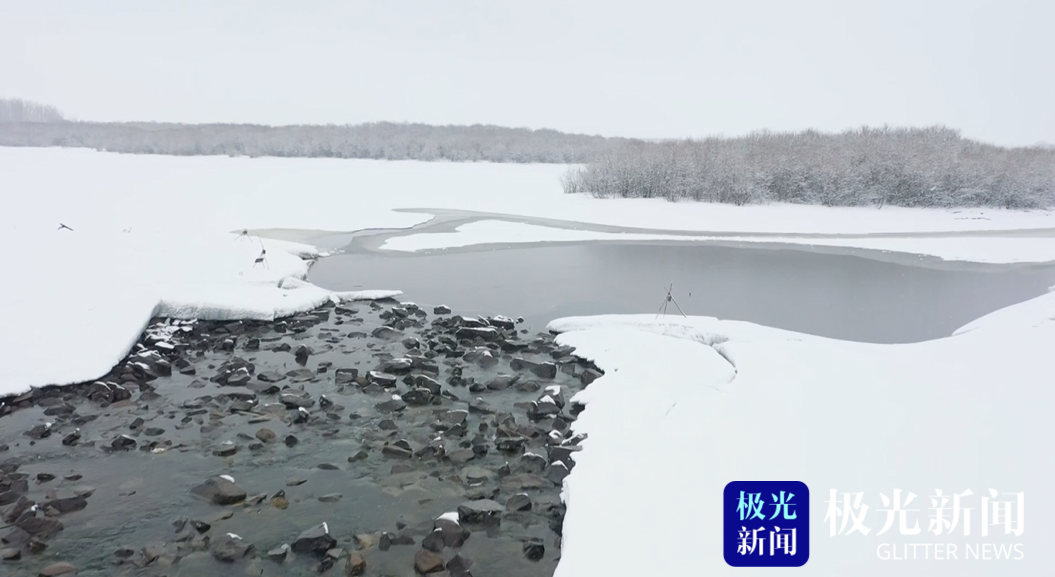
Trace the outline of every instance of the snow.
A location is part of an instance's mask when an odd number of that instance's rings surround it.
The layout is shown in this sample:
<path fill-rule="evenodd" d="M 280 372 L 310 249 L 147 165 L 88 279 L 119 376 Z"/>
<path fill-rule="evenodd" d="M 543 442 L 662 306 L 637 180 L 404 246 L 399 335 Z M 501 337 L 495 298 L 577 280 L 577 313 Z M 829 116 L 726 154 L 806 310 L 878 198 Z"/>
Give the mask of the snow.
<path fill-rule="evenodd" d="M 824 238 L 679 235 L 639 233 L 618 233 L 560 228 L 523 223 L 494 220 L 479 220 L 459 226 L 452 232 L 433 233 L 427 232 L 390 237 L 381 245 L 380 249 L 409 252 L 465 247 L 474 245 L 552 242 L 620 241 L 734 242 L 791 244 L 795 245 L 854 248 L 932 256 L 949 261 L 961 261 L 998 264 L 1055 262 L 1055 236 L 1025 237 L 977 236 L 921 237 Z"/>
<path fill-rule="evenodd" d="M 6 278 L 0 303 L 0 318 L 5 319 L 0 341 L 4 362 L 0 363 L 0 394 L 18 394 L 33 386 L 91 381 L 105 374 L 128 353 L 152 317 L 163 316 L 181 319 L 247 319 L 270 320 L 308 310 L 334 299 L 378 298 L 397 295 L 399 291 L 371 291 L 334 294 L 304 281 L 309 264 L 301 258 L 315 256 L 315 248 L 305 245 L 218 232 L 185 234 L 134 230 L 129 233 L 77 227 L 72 231 L 51 228 L 13 232 L 10 227 L 0 231 L 0 258 Z M 253 264 L 264 249 L 266 264 Z"/>
<path fill-rule="evenodd" d="M 811 492 L 811 558 L 798 572 L 811 575 L 888 575 L 892 566 L 876 557 L 878 543 L 977 542 L 957 535 L 875 536 L 885 519 L 878 493 L 898 488 L 918 494 L 919 523 L 926 534 L 929 494 L 972 489 L 976 498 L 988 489 L 1026 493 L 1026 516 L 1035 520 L 1024 534 L 1011 540 L 1025 544 L 1025 559 L 999 565 L 961 562 L 948 568 L 958 575 L 1043 574 L 1051 564 L 1040 552 L 1055 534 L 1055 527 L 1041 521 L 1055 514 L 1055 497 L 1049 487 L 1055 463 L 1035 453 L 1055 432 L 1049 413 L 1055 397 L 1050 378 L 1055 372 L 1055 292 L 981 317 L 949 337 L 924 343 L 889 345 L 846 342 L 709 317 L 658 317 L 652 314 L 564 318 L 553 321 L 547 328 L 561 332 L 557 342 L 576 347 L 576 354 L 592 359 L 606 373 L 573 398 L 587 405 L 572 430 L 588 435 L 563 488 L 568 508 L 563 530 L 562 558 L 555 577 L 638 575 L 641 567 L 611 550 L 632 535 L 635 550 L 647 553 L 650 574 L 750 574 L 725 564 L 721 549 L 723 519 L 720 500 L 724 486 L 732 480 L 801 480 Z M 829 489 L 862 492 L 874 512 L 864 519 L 872 536 L 830 536 L 824 520 Z M 897 566 L 900 575 L 936 574 L 933 563 L 911 562 Z M 982 541 L 1009 543 L 1002 533 Z M 976 512 L 972 536 L 980 534 Z"/>
<path fill-rule="evenodd" d="M 744 233 L 856 234 L 1055 228 L 1053 212 L 987 209 L 836 208 L 780 204 L 747 207 L 689 202 L 673 203 L 657 199 L 596 199 L 586 195 L 564 195 L 560 182 L 569 166 L 293 158 L 174 157 L 155 155 L 125 155 L 80 149 L 0 147 L 0 190 L 17 191 L 20 205 L 16 220 L 27 227 L 56 227 L 59 220 L 74 228 L 91 226 L 119 230 L 187 229 L 189 220 L 196 227 L 208 231 L 276 228 L 336 231 L 410 227 L 428 220 L 429 214 L 394 212 L 398 209 L 448 209 L 644 229 Z"/>

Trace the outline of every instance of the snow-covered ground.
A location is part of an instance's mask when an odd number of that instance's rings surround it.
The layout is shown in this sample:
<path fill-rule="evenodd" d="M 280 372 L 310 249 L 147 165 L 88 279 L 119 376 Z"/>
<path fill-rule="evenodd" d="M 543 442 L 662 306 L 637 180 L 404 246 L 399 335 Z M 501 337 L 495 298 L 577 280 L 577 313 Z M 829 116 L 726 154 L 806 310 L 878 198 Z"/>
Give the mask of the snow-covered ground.
<path fill-rule="evenodd" d="M 173 230 L 194 226 L 210 230 L 228 230 L 280 228 L 349 231 L 371 228 L 404 228 L 426 221 L 429 215 L 392 212 L 399 208 L 453 209 L 634 228 L 709 232 L 850 234 L 1055 228 L 1055 214 L 1049 211 L 959 210 L 884 208 L 831 208 L 795 205 L 737 206 L 649 199 L 595 199 L 588 196 L 563 194 L 560 182 L 568 167 L 557 165 L 468 164 L 296 158 L 173 157 L 153 155 L 123 155 L 80 149 L 0 148 L 0 192 L 18 199 L 18 218 L 23 224 L 53 227 L 58 220 L 73 226 Z"/>
<path fill-rule="evenodd" d="M 1046 456 L 1055 431 L 1050 411 L 1055 401 L 1055 292 L 978 319 L 949 338 L 909 345 L 877 345 L 845 342 L 713 318 L 634 315 L 569 318 L 553 321 L 548 328 L 564 332 L 557 340 L 577 347 L 577 354 L 593 359 L 607 373 L 577 395 L 587 405 L 573 429 L 589 435 L 564 486 L 568 507 L 558 577 L 639 575 L 643 567 L 655 575 L 755 574 L 752 570 L 728 567 L 722 557 L 723 487 L 733 480 L 798 480 L 810 488 L 811 558 L 797 573 L 814 575 L 1045 575 L 1051 571 L 1050 543 L 1055 527 L 1045 521 L 1055 512 L 1055 496 L 1050 489 L 1055 462 Z M 1024 492 L 1025 533 L 1006 535 L 1001 523 L 981 537 L 981 500 L 991 488 L 1001 493 Z M 826 517 L 829 490 L 864 493 L 866 535 L 830 535 Z M 947 495 L 972 490 L 962 505 L 973 509 L 971 538 L 962 536 L 963 518 L 954 535 L 928 533 L 937 488 Z M 920 523 L 920 535 L 901 536 L 897 523 L 886 535 L 877 535 L 886 520 L 881 494 L 890 496 L 895 488 L 916 493 L 907 527 Z M 1024 544 L 1022 560 L 967 560 L 966 543 Z M 880 544 L 918 545 L 918 561 L 880 560 Z M 959 560 L 924 561 L 924 543 L 958 543 Z"/>
<path fill-rule="evenodd" d="M 88 229 L 61 230 L 51 227 L 12 235 L 7 231 L 0 252 L 6 278 L 0 293 L 0 317 L 3 323 L 0 340 L 0 395 L 22 392 L 32 386 L 85 382 L 107 373 L 129 350 L 154 315 L 185 319 L 271 319 L 310 309 L 332 299 L 376 298 L 399 295 L 398 291 L 365 291 L 361 293 L 332 293 L 303 281 L 309 265 L 302 257 L 318 256 L 313 246 L 220 232 L 183 234 L 139 232 L 104 232 Z M 265 250 L 263 263 L 255 263 Z"/>
<path fill-rule="evenodd" d="M 559 228 L 523 223 L 494 220 L 481 220 L 462 225 L 452 232 L 424 232 L 390 237 L 381 245 L 381 249 L 410 252 L 463 247 L 486 244 L 507 244 L 553 242 L 620 241 L 742 242 L 792 244 L 807 246 L 844 247 L 917 254 L 937 257 L 945 260 L 990 263 L 1036 263 L 1055 262 L 1055 237 L 1004 237 L 992 236 L 832 238 L 770 237 L 683 235 L 632 233 L 619 233 Z"/>
<path fill-rule="evenodd" d="M 719 496 L 729 480 L 796 479 L 812 487 L 813 558 L 800 572 L 822 575 L 915 574 L 1040 574 L 1051 567 L 1043 549 L 1055 530 L 1043 520 L 1055 511 L 1048 487 L 1055 468 L 1046 451 L 1051 440 L 1055 335 L 1055 293 L 982 318 L 946 339 L 909 345 L 872 345 L 831 340 L 738 322 L 650 315 L 561 319 L 550 326 L 565 332 L 560 338 L 608 371 L 579 396 L 589 406 L 574 426 L 589 435 L 565 488 L 569 505 L 558 577 L 593 575 L 692 575 L 730 572 L 721 557 Z M 602 200 L 562 194 L 558 180 L 566 167 L 296 159 L 127 156 L 81 150 L 0 148 L 0 186 L 7 210 L 0 214 L 0 258 L 6 275 L 0 297 L 0 394 L 39 385 L 90 380 L 104 373 L 126 352 L 150 317 L 271 318 L 314 306 L 336 295 L 302 282 L 313 247 L 236 236 L 229 231 L 245 228 L 295 228 L 334 231 L 409 227 L 429 218 L 392 209 L 434 207 L 653 229 L 744 233 L 745 237 L 753 233 L 852 233 L 1002 230 L 1055 227 L 1049 212 L 838 209 L 796 206 L 736 207 L 640 200 Z M 874 533 L 881 523 L 879 491 L 911 490 L 924 502 L 934 490 L 1026 492 L 1028 523 L 1023 561 L 902 563 L 876 560 L 878 542 L 933 542 L 938 538 L 903 539 L 897 535 L 829 537 L 821 532 L 827 489 L 867 492 Z M 1049 260 L 1051 247 L 1034 239 L 850 239 L 782 239 L 778 242 L 828 243 L 994 262 Z M 597 234 L 476 223 L 437 241 L 413 235 L 388 242 L 399 250 L 438 246 L 484 243 L 597 238 Z M 253 264 L 265 247 L 268 267 Z M 75 230 L 55 230 L 61 221 Z"/>

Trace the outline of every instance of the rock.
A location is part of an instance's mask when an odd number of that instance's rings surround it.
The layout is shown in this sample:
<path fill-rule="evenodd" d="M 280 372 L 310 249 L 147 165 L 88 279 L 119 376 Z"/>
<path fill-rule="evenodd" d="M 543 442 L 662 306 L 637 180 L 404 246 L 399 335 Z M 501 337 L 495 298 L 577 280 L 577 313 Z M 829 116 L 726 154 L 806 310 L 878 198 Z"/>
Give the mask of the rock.
<path fill-rule="evenodd" d="M 306 408 L 312 407 L 315 403 L 314 399 L 311 398 L 310 394 L 304 391 L 299 391 L 295 392 L 286 392 L 279 395 L 279 401 L 289 409 Z"/>
<path fill-rule="evenodd" d="M 83 496 L 78 495 L 73 497 L 52 499 L 44 502 L 42 507 L 46 510 L 53 510 L 60 514 L 64 514 L 85 509 L 87 506 L 87 499 Z"/>
<path fill-rule="evenodd" d="M 268 558 L 278 563 L 282 563 L 287 557 L 291 549 L 289 545 L 284 544 L 268 551 L 267 554 Z"/>
<path fill-rule="evenodd" d="M 487 518 L 505 511 L 505 507 L 499 503 L 491 499 L 479 499 L 481 500 L 468 501 L 458 506 L 458 514 L 460 522 L 477 523 L 482 522 Z"/>
<path fill-rule="evenodd" d="M 583 385 L 589 385 L 598 378 L 604 375 L 596 370 L 591 368 L 587 368 L 580 376 L 580 380 Z"/>
<path fill-rule="evenodd" d="M 294 435 L 290 434 L 284 440 L 284 444 L 288 447 L 293 447 L 299 443 L 299 439 Z"/>
<path fill-rule="evenodd" d="M 398 429 L 398 427 L 394 420 L 390 419 L 384 419 L 379 421 L 377 426 L 381 430 L 394 430 Z"/>
<path fill-rule="evenodd" d="M 440 305 L 433 308 L 433 314 L 438 315 L 446 315 L 451 314 L 452 310 L 447 306 L 444 305 Z"/>
<path fill-rule="evenodd" d="M 69 563 L 65 562 L 50 564 L 38 573 L 39 577 L 70 577 L 77 574 L 77 569 Z"/>
<path fill-rule="evenodd" d="M 5 548 L 0 550 L 0 561 L 18 561 L 21 557 L 21 551 L 17 548 Z"/>
<path fill-rule="evenodd" d="M 285 485 L 288 487 L 300 486 L 306 483 L 306 479 L 301 478 L 297 477 L 286 478 Z"/>
<path fill-rule="evenodd" d="M 317 469 L 324 470 L 328 470 L 330 471 L 339 470 L 339 467 L 337 465 L 330 463 L 321 463 L 317 465 Z"/>
<path fill-rule="evenodd" d="M 383 413 L 392 413 L 401 411 L 405 409 L 407 405 L 399 396 L 393 396 L 393 398 L 387 401 L 375 404 L 375 409 Z"/>
<path fill-rule="evenodd" d="M 382 449 L 382 454 L 388 457 L 406 459 L 412 458 L 413 453 L 411 449 L 393 444 L 391 445 L 385 445 Z"/>
<path fill-rule="evenodd" d="M 442 529 L 435 529 L 423 539 L 421 544 L 424 549 L 437 553 L 441 553 L 445 545 Z"/>
<path fill-rule="evenodd" d="M 425 575 L 438 572 L 444 570 L 444 562 L 442 557 L 432 552 L 422 549 L 415 554 L 414 561 L 414 568 L 420 574 Z"/>
<path fill-rule="evenodd" d="M 434 530 L 440 530 L 446 546 L 452 548 L 460 548 L 471 535 L 469 531 L 461 526 L 458 522 L 446 517 L 440 517 L 434 521 Z M 450 516 L 458 515 L 455 513 Z"/>
<path fill-rule="evenodd" d="M 65 446 L 71 446 L 76 445 L 81 438 L 81 434 L 79 430 L 71 433 L 65 436 L 62 440 L 62 444 Z"/>
<path fill-rule="evenodd" d="M 429 390 L 433 395 L 437 395 L 441 393 L 441 384 L 434 379 L 426 375 L 417 374 L 413 376 L 413 383 L 416 388 L 423 388 Z"/>
<path fill-rule="evenodd" d="M 232 533 L 227 533 L 218 539 L 214 540 L 210 549 L 212 556 L 218 560 L 224 562 L 233 562 L 238 560 L 244 558 L 253 547 L 252 544 L 247 543 L 240 537 Z"/>
<path fill-rule="evenodd" d="M 213 455 L 223 457 L 227 457 L 232 456 L 238 452 L 238 446 L 234 443 L 230 441 L 226 441 L 219 446 L 213 451 Z"/>
<path fill-rule="evenodd" d="M 516 512 L 523 511 L 529 511 L 532 507 L 532 502 L 530 496 L 525 493 L 517 493 L 507 499 L 505 506 L 507 510 Z"/>
<path fill-rule="evenodd" d="M 339 501 L 343 496 L 341 493 L 331 493 L 329 494 L 323 495 L 317 498 L 318 501 L 326 503 L 331 503 Z"/>
<path fill-rule="evenodd" d="M 515 384 L 519 379 L 519 375 L 510 375 L 500 374 L 486 383 L 486 388 L 492 390 L 503 390 Z"/>
<path fill-rule="evenodd" d="M 289 505 L 288 499 L 286 499 L 284 491 L 281 490 L 273 496 L 269 502 L 269 505 L 273 507 L 278 509 L 283 510 L 287 509 Z"/>
<path fill-rule="evenodd" d="M 283 380 L 287 377 L 280 373 L 273 371 L 267 371 L 257 375 L 257 379 L 266 383 L 276 383 Z"/>
<path fill-rule="evenodd" d="M 387 340 L 399 340 L 403 338 L 404 334 L 401 332 L 390 327 L 385 326 L 381 326 L 376 328 L 371 332 L 371 336 L 375 338 Z"/>
<path fill-rule="evenodd" d="M 305 364 L 308 358 L 311 353 L 310 349 L 304 345 L 300 345 L 295 349 L 294 354 L 296 361 L 301 364 Z"/>
<path fill-rule="evenodd" d="M 143 435 L 148 436 L 159 436 L 165 433 L 165 429 L 157 427 L 149 427 L 143 430 Z"/>
<path fill-rule="evenodd" d="M 409 372 L 413 365 L 413 361 L 409 358 L 403 357 L 401 358 L 394 358 L 383 362 L 379 368 L 379 372 L 389 374 L 401 374 Z"/>
<path fill-rule="evenodd" d="M 261 428 L 255 433 L 255 437 L 259 440 L 265 443 L 269 443 L 274 441 L 277 437 L 276 433 L 271 430 L 267 428 Z"/>
<path fill-rule="evenodd" d="M 545 547 L 541 542 L 535 541 L 524 542 L 523 549 L 526 558 L 532 561 L 536 562 L 542 559 L 545 554 Z"/>
<path fill-rule="evenodd" d="M 50 423 L 45 423 L 34 426 L 24 433 L 24 435 L 36 440 L 46 438 L 51 435 L 52 427 Z"/>
<path fill-rule="evenodd" d="M 498 412 L 491 405 L 479 398 L 477 398 L 469 402 L 469 412 L 489 415 Z"/>
<path fill-rule="evenodd" d="M 401 395 L 401 399 L 408 405 L 415 406 L 423 406 L 429 404 L 432 398 L 432 394 L 428 389 L 422 388 L 417 388 Z"/>
<path fill-rule="evenodd" d="M 357 381 L 358 377 L 358 368 L 340 368 L 335 371 L 335 384 L 340 385 L 350 384 Z"/>
<path fill-rule="evenodd" d="M 451 462 L 457 465 L 461 465 L 471 460 L 476 456 L 472 449 L 459 449 L 448 454 L 447 457 Z"/>
<path fill-rule="evenodd" d="M 311 553 L 320 556 L 324 555 L 330 549 L 336 546 L 337 540 L 330 535 L 326 522 L 301 532 L 300 536 L 292 543 L 292 551 L 296 553 Z"/>
<path fill-rule="evenodd" d="M 134 449 L 137 443 L 133 438 L 127 435 L 120 435 L 111 441 L 111 448 L 116 451 L 125 451 Z"/>
<path fill-rule="evenodd" d="M 357 577 L 364 574 L 366 569 L 366 561 L 360 553 L 356 552 L 352 552 L 347 559 L 345 569 L 345 575 L 349 577 Z"/>
<path fill-rule="evenodd" d="M 466 556 L 461 553 L 458 553 L 448 561 L 446 565 L 447 572 L 448 570 L 452 577 L 463 577 L 469 570 L 474 562 L 472 558 Z"/>
<path fill-rule="evenodd" d="M 228 505 L 237 503 L 245 500 L 246 496 L 246 491 L 227 478 L 221 477 L 214 477 L 207 480 L 203 483 L 191 489 L 191 493 L 215 504 L 222 505 Z"/>
<path fill-rule="evenodd" d="M 475 484 L 484 482 L 491 478 L 492 476 L 491 472 L 485 469 L 478 467 L 465 467 L 462 471 L 461 475 L 467 484 Z"/>
<path fill-rule="evenodd" d="M 547 479 L 551 481 L 555 484 L 560 485 L 565 477 L 570 473 L 566 465 L 563 462 L 557 461 L 548 466 L 543 475 Z"/>
<path fill-rule="evenodd" d="M 369 371 L 367 374 L 367 379 L 368 383 L 375 384 L 384 388 L 395 387 L 398 378 L 394 375 L 378 371 Z"/>
<path fill-rule="evenodd" d="M 548 464 L 548 461 L 540 455 L 532 453 L 524 453 L 521 457 L 515 469 L 517 472 L 534 473 L 539 474 L 543 472 Z"/>
<path fill-rule="evenodd" d="M 360 461 L 366 460 L 369 456 L 367 452 L 362 449 L 355 454 L 347 458 L 348 462 L 352 463 Z"/>

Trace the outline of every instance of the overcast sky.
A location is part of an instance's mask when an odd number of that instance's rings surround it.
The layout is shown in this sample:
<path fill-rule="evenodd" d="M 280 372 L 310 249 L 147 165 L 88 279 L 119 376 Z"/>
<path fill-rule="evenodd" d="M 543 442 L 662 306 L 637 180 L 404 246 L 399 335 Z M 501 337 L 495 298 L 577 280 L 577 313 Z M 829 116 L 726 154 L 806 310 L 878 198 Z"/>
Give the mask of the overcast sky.
<path fill-rule="evenodd" d="M 52 103 L 76 119 L 267 123 L 353 123 L 381 120 L 463 124 L 484 123 L 647 138 L 740 134 L 763 128 L 837 130 L 864 125 L 950 125 L 972 137 L 1007 145 L 1055 142 L 1055 0 L 741 0 L 705 1 L 607 0 L 298 2 L 262 0 L 154 2 L 0 0 L 0 94 Z"/>

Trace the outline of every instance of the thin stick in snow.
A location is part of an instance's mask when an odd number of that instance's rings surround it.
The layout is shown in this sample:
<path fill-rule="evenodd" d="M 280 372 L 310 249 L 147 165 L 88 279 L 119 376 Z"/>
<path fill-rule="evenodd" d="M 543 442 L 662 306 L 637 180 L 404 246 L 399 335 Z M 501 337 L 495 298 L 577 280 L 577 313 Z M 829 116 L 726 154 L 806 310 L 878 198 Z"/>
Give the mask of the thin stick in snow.
<path fill-rule="evenodd" d="M 664 287 L 666 291 L 666 294 L 659 311 L 656 316 L 658 318 L 661 314 L 666 315 L 668 304 L 673 302 L 679 313 L 684 317 L 688 318 L 672 295 L 673 284 L 671 283 L 668 287 Z"/>

